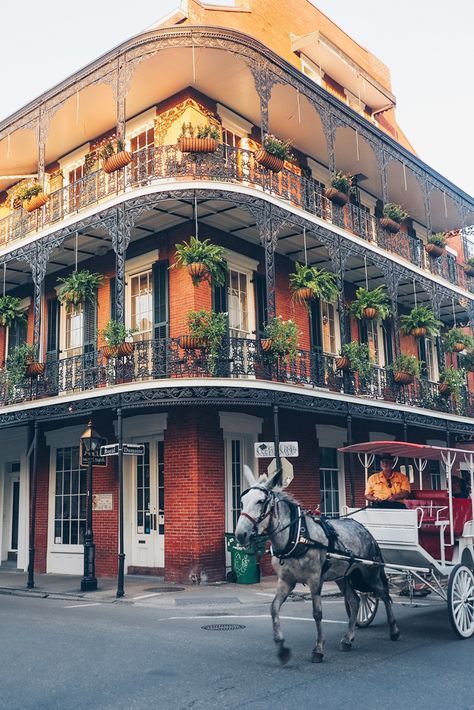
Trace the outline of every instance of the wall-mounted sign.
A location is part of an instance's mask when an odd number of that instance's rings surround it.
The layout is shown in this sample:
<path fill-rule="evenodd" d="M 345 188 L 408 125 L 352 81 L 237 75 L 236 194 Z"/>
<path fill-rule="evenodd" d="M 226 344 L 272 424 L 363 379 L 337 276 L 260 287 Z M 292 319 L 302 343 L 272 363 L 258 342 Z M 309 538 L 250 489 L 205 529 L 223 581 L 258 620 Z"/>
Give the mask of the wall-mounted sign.
<path fill-rule="evenodd" d="M 113 511 L 113 497 L 112 493 L 102 493 L 100 494 L 93 494 L 92 499 L 93 497 L 92 503 L 93 511 Z"/>

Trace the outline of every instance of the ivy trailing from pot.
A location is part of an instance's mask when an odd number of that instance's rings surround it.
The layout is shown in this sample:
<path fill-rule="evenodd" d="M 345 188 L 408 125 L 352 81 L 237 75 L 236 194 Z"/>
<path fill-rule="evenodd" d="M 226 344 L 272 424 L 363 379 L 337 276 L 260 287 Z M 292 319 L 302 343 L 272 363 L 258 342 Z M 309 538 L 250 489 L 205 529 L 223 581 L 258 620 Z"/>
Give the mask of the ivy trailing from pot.
<path fill-rule="evenodd" d="M 124 324 L 115 320 L 109 320 L 104 328 L 100 331 L 100 335 L 106 344 L 102 349 L 103 354 L 106 359 L 119 356 L 120 357 L 132 354 L 134 347 L 134 343 L 129 340 L 136 331 L 133 329 L 127 329 Z"/>
<path fill-rule="evenodd" d="M 463 267 L 465 273 L 469 276 L 474 276 L 474 257 L 469 257 Z"/>
<path fill-rule="evenodd" d="M 204 279 L 213 285 L 219 287 L 224 286 L 226 281 L 227 266 L 225 256 L 225 251 L 223 247 L 211 243 L 210 239 L 205 239 L 201 241 L 198 237 L 191 236 L 189 242 L 184 242 L 176 245 L 176 262 L 169 268 L 182 267 L 186 266 L 192 280 L 194 286 L 198 286 Z"/>
<path fill-rule="evenodd" d="M 337 369 L 357 372 L 362 379 L 368 379 L 372 373 L 373 365 L 370 360 L 370 355 L 368 345 L 364 343 L 359 343 L 355 341 L 345 344 L 341 347 L 339 356 L 336 360 L 336 365 Z"/>
<path fill-rule="evenodd" d="M 26 310 L 20 298 L 15 297 L 8 295 L 0 297 L 0 326 L 10 327 L 16 323 L 20 324 L 25 323 L 27 319 Z"/>
<path fill-rule="evenodd" d="M 466 349 L 470 350 L 474 349 L 474 337 L 463 332 L 464 331 L 460 328 L 455 327 L 450 329 L 447 333 L 443 335 L 443 340 L 445 351 L 452 353 L 459 353 Z"/>
<path fill-rule="evenodd" d="M 393 373 L 393 378 L 396 383 L 402 385 L 407 385 L 413 383 L 414 379 L 419 378 L 421 363 L 416 356 L 401 353 L 397 356 L 391 365 L 389 365 L 387 369 Z"/>
<path fill-rule="evenodd" d="M 389 299 L 382 285 L 370 290 L 360 287 L 357 289 L 354 301 L 349 305 L 349 311 L 357 320 L 379 318 L 384 320 L 391 315 L 391 309 L 389 305 Z"/>
<path fill-rule="evenodd" d="M 303 265 L 296 262 L 295 267 L 295 272 L 289 275 L 290 286 L 294 299 L 299 302 L 303 302 L 308 301 L 314 298 L 319 298 L 327 302 L 332 302 L 338 295 L 337 278 L 335 274 L 331 272 L 311 266 Z"/>
<path fill-rule="evenodd" d="M 409 313 L 401 316 L 400 318 L 401 332 L 405 335 L 411 334 L 415 337 L 431 336 L 432 337 L 439 336 L 442 322 L 437 319 L 432 311 L 425 306 L 415 306 Z"/>
<path fill-rule="evenodd" d="M 288 358 L 289 362 L 294 362 L 297 357 L 299 349 L 298 343 L 299 335 L 297 324 L 291 319 L 285 321 L 281 316 L 277 316 L 265 325 L 263 337 L 260 342 L 262 349 L 265 353 L 268 360 L 275 362 L 280 358 Z"/>
<path fill-rule="evenodd" d="M 469 372 L 474 372 L 474 351 L 467 351 L 461 358 L 461 364 L 464 369 Z"/>
<path fill-rule="evenodd" d="M 104 283 L 104 276 L 98 273 L 92 273 L 87 270 L 82 270 L 73 272 L 67 276 L 58 279 L 59 286 L 58 291 L 58 299 L 63 304 L 76 306 L 82 303 L 97 303 L 97 294 L 98 288 Z"/>
<path fill-rule="evenodd" d="M 188 326 L 190 335 L 195 338 L 195 347 L 207 348 L 208 353 L 209 372 L 215 376 L 217 370 L 217 366 L 222 340 L 228 331 L 228 313 L 218 313 L 202 309 L 195 311 L 193 310 L 188 312 Z M 184 347 L 184 340 L 181 345 Z"/>
<path fill-rule="evenodd" d="M 43 373 L 45 367 L 44 363 L 38 363 L 37 358 L 38 351 L 36 346 L 24 343 L 12 349 L 7 358 L 5 369 L 9 399 L 13 396 L 16 387 L 22 387 L 26 386 L 26 381 L 28 377 L 34 377 Z"/>
<path fill-rule="evenodd" d="M 458 402 L 460 398 L 461 392 L 466 382 L 466 377 L 464 369 L 460 369 L 450 366 L 441 370 L 439 380 L 438 388 L 441 395 L 447 397 L 452 396 L 455 401 Z"/>

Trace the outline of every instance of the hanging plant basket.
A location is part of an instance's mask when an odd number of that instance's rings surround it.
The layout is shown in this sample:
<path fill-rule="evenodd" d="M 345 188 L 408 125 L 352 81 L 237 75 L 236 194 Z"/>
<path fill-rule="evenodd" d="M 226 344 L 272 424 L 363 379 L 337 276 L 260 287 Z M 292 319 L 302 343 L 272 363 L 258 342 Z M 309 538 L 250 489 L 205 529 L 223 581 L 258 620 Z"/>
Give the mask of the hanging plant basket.
<path fill-rule="evenodd" d="M 104 160 L 103 169 L 105 173 L 109 174 L 114 172 L 122 168 L 129 164 L 132 160 L 132 153 L 127 151 L 120 151 L 115 153 Z"/>
<path fill-rule="evenodd" d="M 199 281 L 203 279 L 208 273 L 208 269 L 206 264 L 199 262 L 193 262 L 187 265 L 187 269 L 193 280 Z"/>
<path fill-rule="evenodd" d="M 217 142 L 215 139 L 208 137 L 204 138 L 190 137 L 180 137 L 178 144 L 182 153 L 214 153 L 217 149 Z"/>
<path fill-rule="evenodd" d="M 23 206 L 26 211 L 30 213 L 42 207 L 49 201 L 49 197 L 43 192 L 39 192 L 38 194 L 33 196 L 28 200 L 23 201 Z"/>
<path fill-rule="evenodd" d="M 26 364 L 26 376 L 30 378 L 36 377 L 43 374 L 45 369 L 45 363 L 31 362 Z"/>
<path fill-rule="evenodd" d="M 433 258 L 438 258 L 444 254 L 446 250 L 444 247 L 439 246 L 436 244 L 429 243 L 425 245 L 425 249 L 429 256 Z"/>
<path fill-rule="evenodd" d="M 378 309 L 374 307 L 366 307 L 365 309 L 364 307 L 362 314 L 364 319 L 371 320 L 375 319 L 378 315 Z"/>
<path fill-rule="evenodd" d="M 466 347 L 464 343 L 460 342 L 456 343 L 452 346 L 452 352 L 457 353 L 462 352 Z"/>
<path fill-rule="evenodd" d="M 324 195 L 332 202 L 342 207 L 349 202 L 349 198 L 348 194 L 340 191 L 333 187 L 329 187 L 324 189 Z"/>
<path fill-rule="evenodd" d="M 393 371 L 393 377 L 395 382 L 401 385 L 408 385 L 413 383 L 415 378 L 414 375 L 401 371 Z"/>
<path fill-rule="evenodd" d="M 438 391 L 441 396 L 445 397 L 449 397 L 452 393 L 452 389 L 448 383 L 444 382 L 440 382 L 439 384 L 438 382 Z"/>
<path fill-rule="evenodd" d="M 425 336 L 427 332 L 427 328 L 425 327 L 416 327 L 411 329 L 410 334 L 415 337 L 423 337 Z"/>
<path fill-rule="evenodd" d="M 114 346 L 104 345 L 101 349 L 103 355 L 106 360 L 117 357 L 118 351 L 118 346 Z"/>
<path fill-rule="evenodd" d="M 350 361 L 348 357 L 346 356 L 340 356 L 342 357 L 337 357 L 335 361 L 336 367 L 339 370 L 346 371 L 350 370 Z"/>
<path fill-rule="evenodd" d="M 394 234 L 398 233 L 400 230 L 400 224 L 390 218 L 386 217 L 382 217 L 380 220 L 380 224 L 382 228 Z"/>
<path fill-rule="evenodd" d="M 266 150 L 262 148 L 255 152 L 255 160 L 261 165 L 267 169 L 275 173 L 279 173 L 283 169 L 284 165 L 284 161 L 280 158 L 270 153 Z"/>
<path fill-rule="evenodd" d="M 463 269 L 466 275 L 470 276 L 474 276 L 474 265 L 469 264 L 465 264 L 463 267 Z"/>
<path fill-rule="evenodd" d="M 120 357 L 130 356 L 134 351 L 135 346 L 134 342 L 125 341 L 118 346 L 117 354 Z"/>
<path fill-rule="evenodd" d="M 264 338 L 260 340 L 260 344 L 263 351 L 265 352 L 269 352 L 272 350 L 273 344 L 274 342 L 272 338 Z"/>
<path fill-rule="evenodd" d="M 312 289 L 308 287 L 303 287 L 294 291 L 294 297 L 296 301 L 300 302 L 306 302 L 310 300 L 314 297 L 314 293 Z"/>

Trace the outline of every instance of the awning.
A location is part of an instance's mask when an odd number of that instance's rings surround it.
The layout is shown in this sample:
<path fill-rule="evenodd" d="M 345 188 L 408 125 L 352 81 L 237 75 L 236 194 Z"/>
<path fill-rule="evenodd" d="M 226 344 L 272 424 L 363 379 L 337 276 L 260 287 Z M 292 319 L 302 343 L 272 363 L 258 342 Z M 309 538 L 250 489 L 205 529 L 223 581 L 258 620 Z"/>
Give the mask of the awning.
<path fill-rule="evenodd" d="M 379 455 L 384 454 L 390 454 L 395 457 L 416 458 L 444 461 L 443 454 L 445 458 L 448 453 L 459 455 L 459 458 L 466 456 L 474 456 L 474 451 L 468 450 L 403 442 L 393 441 L 379 441 L 375 442 L 368 442 L 355 444 L 337 449 L 344 453 L 363 453 Z"/>

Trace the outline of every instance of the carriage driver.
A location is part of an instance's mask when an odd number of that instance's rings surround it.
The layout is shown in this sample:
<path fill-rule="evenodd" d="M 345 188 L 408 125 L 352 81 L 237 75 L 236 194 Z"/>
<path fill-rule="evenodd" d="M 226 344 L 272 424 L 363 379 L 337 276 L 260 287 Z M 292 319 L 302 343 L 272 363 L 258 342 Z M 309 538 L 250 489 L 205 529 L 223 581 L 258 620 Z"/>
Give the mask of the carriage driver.
<path fill-rule="evenodd" d="M 397 471 L 393 471 L 393 456 L 390 454 L 383 454 L 380 459 L 381 467 L 381 471 L 370 476 L 367 482 L 365 493 L 366 500 L 372 503 L 372 507 L 385 508 L 405 508 L 405 504 L 402 502 L 404 498 L 408 497 L 411 491 L 408 477 Z"/>

